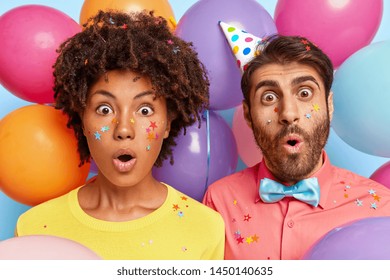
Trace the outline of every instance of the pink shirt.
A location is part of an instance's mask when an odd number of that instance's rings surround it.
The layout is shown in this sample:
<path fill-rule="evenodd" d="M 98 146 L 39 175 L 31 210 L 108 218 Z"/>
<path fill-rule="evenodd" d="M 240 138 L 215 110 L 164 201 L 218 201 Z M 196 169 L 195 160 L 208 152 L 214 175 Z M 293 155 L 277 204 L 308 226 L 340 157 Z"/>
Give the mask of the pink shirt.
<path fill-rule="evenodd" d="M 210 186 L 205 195 L 203 203 L 221 213 L 225 221 L 226 229 L 225 259 L 301 259 L 310 247 L 325 234 L 336 227 L 357 219 L 375 216 L 390 216 L 390 190 L 384 186 L 371 180 L 348 171 L 331 165 L 324 151 L 324 163 L 320 170 L 312 176 L 318 178 L 321 190 L 319 207 L 314 207 L 290 197 L 287 197 L 277 203 L 265 203 L 261 201 L 258 192 L 260 180 L 264 178 L 275 179 L 262 161 L 254 166 L 221 179 Z"/>

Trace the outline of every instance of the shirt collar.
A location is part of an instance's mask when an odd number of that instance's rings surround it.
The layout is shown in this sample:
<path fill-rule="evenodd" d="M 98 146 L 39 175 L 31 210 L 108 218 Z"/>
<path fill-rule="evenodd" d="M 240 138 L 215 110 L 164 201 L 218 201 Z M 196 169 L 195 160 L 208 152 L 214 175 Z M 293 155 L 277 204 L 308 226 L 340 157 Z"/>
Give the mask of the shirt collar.
<path fill-rule="evenodd" d="M 323 164 L 320 169 L 311 176 L 309 177 L 317 177 L 320 187 L 320 200 L 319 205 L 321 208 L 325 208 L 328 195 L 330 188 L 332 184 L 333 180 L 332 166 L 328 157 L 324 149 L 323 152 Z M 267 167 L 263 161 L 259 163 L 257 180 L 258 184 L 262 179 L 267 178 L 276 181 L 278 181 L 272 174 Z M 258 192 L 257 193 L 255 201 L 256 203 L 260 201 L 260 196 Z"/>

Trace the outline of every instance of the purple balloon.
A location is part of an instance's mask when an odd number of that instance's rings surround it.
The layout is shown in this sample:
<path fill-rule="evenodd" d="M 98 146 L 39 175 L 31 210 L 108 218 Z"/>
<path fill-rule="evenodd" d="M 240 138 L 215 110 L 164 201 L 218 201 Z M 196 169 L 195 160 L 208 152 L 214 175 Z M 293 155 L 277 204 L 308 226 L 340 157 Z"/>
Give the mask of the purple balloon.
<path fill-rule="evenodd" d="M 304 259 L 307 260 L 390 260 L 390 217 L 372 217 L 358 220 L 334 229 L 329 232 L 312 246 L 312 248 L 305 254 Z"/>
<path fill-rule="evenodd" d="M 163 166 L 158 168 L 154 167 L 153 172 L 155 178 L 172 186 L 178 190 L 195 199 L 201 201 L 208 186 L 217 180 L 234 172 L 236 168 L 238 160 L 238 156 L 236 144 L 234 136 L 229 126 L 225 120 L 215 112 L 209 111 L 209 128 L 205 117 L 202 121 L 200 129 L 197 123 L 187 129 L 186 135 L 180 134 L 176 140 L 177 146 L 173 148 L 174 164 L 170 165 L 169 160 L 164 161 Z"/>
<path fill-rule="evenodd" d="M 378 168 L 369 178 L 385 186 L 390 189 L 390 161 L 388 161 L 388 162 Z"/>
<path fill-rule="evenodd" d="M 176 29 L 176 34 L 183 39 L 187 41 L 193 42 L 195 49 L 198 53 L 200 59 L 206 67 L 210 81 L 210 109 L 217 110 L 230 109 L 240 104 L 243 98 L 240 87 L 241 73 L 227 41 L 218 23 L 220 21 L 225 22 L 261 38 L 273 34 L 277 33 L 275 24 L 270 14 L 255 0 L 200 0 L 190 7 L 180 19 Z"/>

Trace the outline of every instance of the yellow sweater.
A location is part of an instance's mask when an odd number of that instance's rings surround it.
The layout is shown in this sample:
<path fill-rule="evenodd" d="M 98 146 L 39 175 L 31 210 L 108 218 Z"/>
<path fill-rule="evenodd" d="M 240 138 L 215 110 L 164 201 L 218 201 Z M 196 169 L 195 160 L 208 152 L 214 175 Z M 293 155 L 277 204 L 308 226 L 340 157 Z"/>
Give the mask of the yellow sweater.
<path fill-rule="evenodd" d="M 224 249 L 224 223 L 220 215 L 213 210 L 167 185 L 168 193 L 166 200 L 161 207 L 148 215 L 135 220 L 124 222 L 110 222 L 97 219 L 88 215 L 83 211 L 78 202 L 78 188 L 58 198 L 46 202 L 32 208 L 20 216 L 17 223 L 16 230 L 18 236 L 43 234 L 57 236 L 73 240 L 89 248 L 104 259 L 151 259 L 155 260 L 170 259 L 223 259 Z"/>

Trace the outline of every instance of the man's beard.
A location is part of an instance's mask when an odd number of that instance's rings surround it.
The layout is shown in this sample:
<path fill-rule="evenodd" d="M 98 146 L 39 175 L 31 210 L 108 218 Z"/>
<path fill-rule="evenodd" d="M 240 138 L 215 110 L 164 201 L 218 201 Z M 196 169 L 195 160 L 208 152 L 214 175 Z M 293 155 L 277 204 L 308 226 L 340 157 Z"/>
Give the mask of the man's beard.
<path fill-rule="evenodd" d="M 283 127 L 275 137 L 273 138 L 267 134 L 267 129 L 265 126 L 255 127 L 252 121 L 252 129 L 257 143 L 260 148 L 267 163 L 267 166 L 272 172 L 275 177 L 283 182 L 298 181 L 306 178 L 314 169 L 317 165 L 321 157 L 322 151 L 328 138 L 330 129 L 330 123 L 328 115 L 319 120 L 319 123 L 314 127 L 312 131 L 307 132 L 296 125 L 291 125 Z M 280 142 L 283 138 L 292 133 L 300 136 L 304 142 L 304 149 L 300 153 L 288 154 L 284 151 L 283 144 L 287 144 Z"/>

